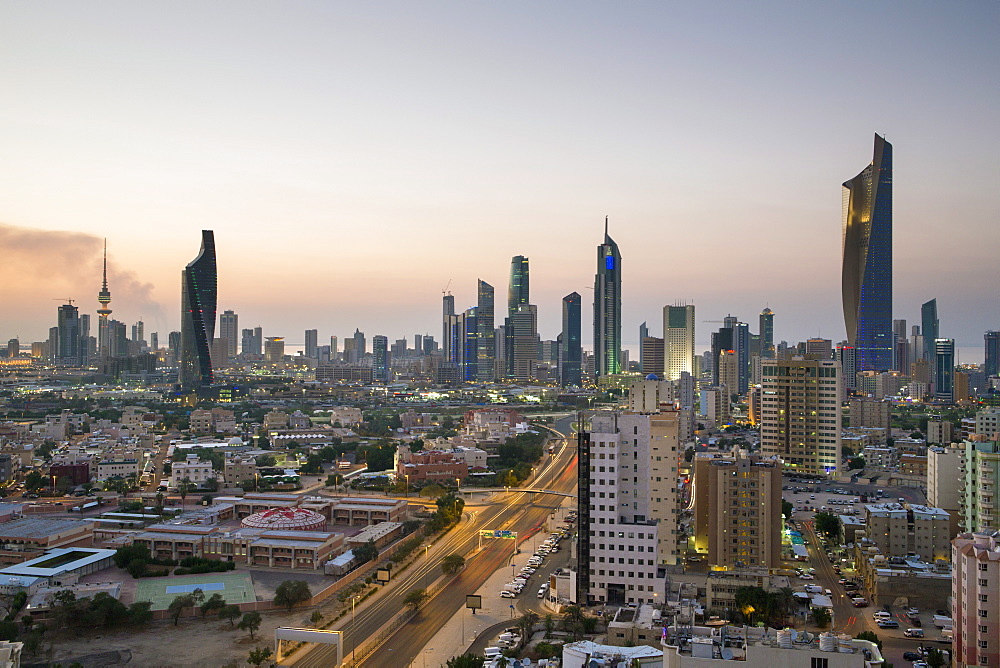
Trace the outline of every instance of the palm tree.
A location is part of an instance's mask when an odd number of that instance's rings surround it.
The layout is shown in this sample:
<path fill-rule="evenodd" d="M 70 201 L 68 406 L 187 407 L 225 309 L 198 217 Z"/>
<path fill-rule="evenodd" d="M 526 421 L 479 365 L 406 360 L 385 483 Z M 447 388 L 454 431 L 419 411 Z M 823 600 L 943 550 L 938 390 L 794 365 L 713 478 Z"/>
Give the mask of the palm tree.
<path fill-rule="evenodd" d="M 447 575 L 452 575 L 458 572 L 464 567 L 465 563 L 464 557 L 458 554 L 452 554 L 444 557 L 441 562 L 441 568 L 443 573 Z"/>

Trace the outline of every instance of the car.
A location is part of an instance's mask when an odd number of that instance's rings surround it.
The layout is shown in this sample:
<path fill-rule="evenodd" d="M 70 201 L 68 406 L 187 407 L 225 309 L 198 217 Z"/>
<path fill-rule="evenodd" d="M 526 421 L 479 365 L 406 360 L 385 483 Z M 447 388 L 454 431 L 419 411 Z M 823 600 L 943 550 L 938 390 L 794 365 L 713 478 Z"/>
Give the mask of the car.
<path fill-rule="evenodd" d="M 513 592 L 506 590 L 504 590 L 500 592 L 500 596 L 504 598 L 515 598 L 516 596 Z"/>
<path fill-rule="evenodd" d="M 916 652 L 908 651 L 903 653 L 903 659 L 907 661 L 916 661 L 921 659 L 921 655 Z"/>
<path fill-rule="evenodd" d="M 919 638 L 923 638 L 924 634 L 923 630 L 919 628 L 909 628 L 904 631 L 904 637 Z"/>
<path fill-rule="evenodd" d="M 906 612 L 905 614 L 914 616 L 919 615 L 920 611 L 916 608 L 914 607 L 910 607 Z"/>
<path fill-rule="evenodd" d="M 877 625 L 881 628 L 899 628 L 899 625 L 897 621 L 890 619 L 885 619 L 877 621 Z"/>
<path fill-rule="evenodd" d="M 702 561 L 703 557 L 699 555 L 695 555 L 688 557 L 687 560 L 692 563 L 697 563 Z"/>
<path fill-rule="evenodd" d="M 814 580 L 816 576 L 806 573 L 799 575 L 799 579 L 806 580 Z"/>

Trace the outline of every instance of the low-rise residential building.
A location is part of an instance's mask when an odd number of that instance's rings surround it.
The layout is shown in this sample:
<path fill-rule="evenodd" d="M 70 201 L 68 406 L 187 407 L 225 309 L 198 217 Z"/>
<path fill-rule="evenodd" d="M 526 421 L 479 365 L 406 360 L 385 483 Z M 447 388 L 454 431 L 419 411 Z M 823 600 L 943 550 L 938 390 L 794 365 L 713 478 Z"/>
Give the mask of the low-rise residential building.
<path fill-rule="evenodd" d="M 197 455 L 191 454 L 186 456 L 186 460 L 173 462 L 171 466 L 171 486 L 176 487 L 186 479 L 193 483 L 201 484 L 211 478 L 216 478 L 219 476 L 214 472 L 212 463 L 209 461 L 202 461 Z"/>
<path fill-rule="evenodd" d="M 225 486 L 237 486 L 248 480 L 254 480 L 257 473 L 257 466 L 254 458 L 237 453 L 227 453 L 224 461 L 222 478 Z"/>
<path fill-rule="evenodd" d="M 113 477 L 127 478 L 131 476 L 138 477 L 140 470 L 140 464 L 138 459 L 132 458 L 128 459 L 120 459 L 102 460 L 97 463 L 95 480 L 98 482 L 103 482 Z"/>
<path fill-rule="evenodd" d="M 911 504 L 886 503 L 884 504 L 865 504 L 866 537 L 872 541 L 884 555 L 894 557 L 904 557 L 914 555 L 929 562 L 939 559 L 947 560 L 950 556 L 950 516 L 944 509 Z"/>
<path fill-rule="evenodd" d="M 927 444 L 950 445 L 953 439 L 953 423 L 943 419 L 939 416 L 929 418 L 927 426 Z"/>
<path fill-rule="evenodd" d="M 396 469 L 396 474 L 399 479 L 405 479 L 411 484 L 418 482 L 453 482 L 457 480 L 463 480 L 468 476 L 469 466 L 464 457 L 460 457 L 451 451 L 418 451 L 407 456 L 405 460 L 401 458 Z"/>

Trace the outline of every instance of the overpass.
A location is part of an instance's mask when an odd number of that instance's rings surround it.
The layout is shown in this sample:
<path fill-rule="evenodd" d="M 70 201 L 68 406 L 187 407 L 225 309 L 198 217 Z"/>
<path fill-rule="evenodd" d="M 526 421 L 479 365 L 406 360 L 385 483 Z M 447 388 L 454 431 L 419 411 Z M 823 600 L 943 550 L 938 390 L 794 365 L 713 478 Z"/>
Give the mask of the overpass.
<path fill-rule="evenodd" d="M 557 495 L 565 497 L 577 498 L 577 494 L 563 492 L 552 490 L 537 488 L 493 487 L 482 488 L 480 487 L 468 487 L 459 490 L 459 492 L 464 492 L 468 493 L 477 492 L 488 492 L 492 493 L 496 492 L 515 493 L 533 493 Z"/>

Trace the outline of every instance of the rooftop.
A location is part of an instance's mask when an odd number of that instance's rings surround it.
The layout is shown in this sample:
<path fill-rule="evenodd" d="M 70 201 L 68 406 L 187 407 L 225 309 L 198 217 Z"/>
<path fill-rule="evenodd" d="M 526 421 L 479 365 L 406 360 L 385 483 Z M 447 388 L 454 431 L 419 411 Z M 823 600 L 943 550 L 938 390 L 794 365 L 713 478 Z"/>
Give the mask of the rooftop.
<path fill-rule="evenodd" d="M 109 559 L 115 554 L 114 550 L 86 548 L 58 548 L 47 552 L 43 556 L 18 564 L 3 568 L 0 573 L 17 576 L 50 577 L 82 568 L 105 559 Z"/>
<path fill-rule="evenodd" d="M 7 539 L 17 540 L 46 539 L 54 535 L 70 532 L 93 526 L 93 522 L 86 520 L 72 518 L 59 518 L 28 517 L 0 524 L 0 540 Z"/>

